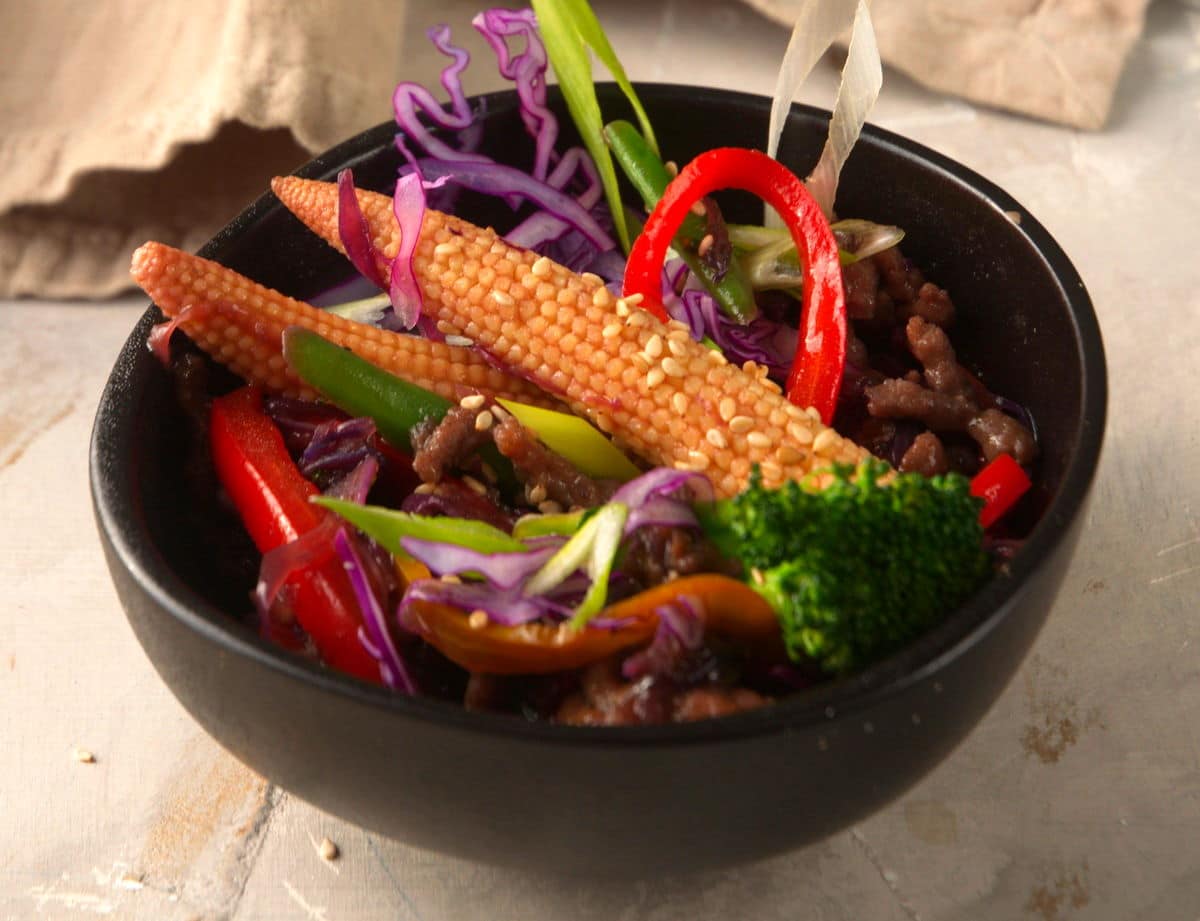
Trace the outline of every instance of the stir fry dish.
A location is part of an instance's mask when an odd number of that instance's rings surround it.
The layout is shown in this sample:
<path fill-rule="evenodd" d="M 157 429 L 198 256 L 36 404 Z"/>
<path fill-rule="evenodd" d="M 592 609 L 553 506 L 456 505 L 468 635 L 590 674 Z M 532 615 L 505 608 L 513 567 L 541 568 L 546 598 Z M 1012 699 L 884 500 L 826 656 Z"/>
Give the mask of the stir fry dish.
<path fill-rule="evenodd" d="M 462 90 L 468 58 L 442 26 L 428 34 L 450 61 L 442 75 L 447 105 L 422 86 L 402 82 L 393 95 L 402 165 L 391 195 L 356 187 L 348 168 L 333 183 L 286 176 L 271 183 L 276 196 L 306 227 L 344 255 L 372 296 L 318 309 L 215 263 L 151 241 L 135 251 L 131 273 L 166 316 L 148 344 L 172 371 L 203 434 L 204 459 L 262 558 L 251 603 L 260 633 L 288 649 L 370 683 L 534 720 L 598 726 L 692 720 L 748 710 L 865 667 L 899 650 L 943 620 L 1004 565 L 1015 545 L 1004 518 L 1029 489 L 1038 449 L 1033 419 L 961 364 L 951 341 L 956 305 L 899 252 L 902 229 L 833 214 L 838 175 L 879 88 L 879 64 L 866 6 L 803 16 L 783 67 L 775 114 L 786 112 L 798 81 L 835 36 L 851 27 L 851 44 L 825 151 L 804 182 L 771 155 L 780 138 L 775 117 L 767 151 L 720 147 L 676 167 L 585 0 L 535 2 L 532 10 L 487 9 L 474 22 L 517 92 L 521 122 L 533 141 L 533 163 L 498 162 L 480 151 L 481 109 Z M 603 121 L 590 68 L 594 53 L 631 101 L 636 121 Z M 463 188 L 496 198 L 513 210 L 512 226 L 502 233 L 454 213 Z M 769 207 L 761 225 L 729 223 L 712 194 L 731 189 L 752 193 Z M 546 88 L 551 67 L 583 145 L 563 149 Z M 210 387 L 202 351 L 243 379 L 236 388 Z"/>

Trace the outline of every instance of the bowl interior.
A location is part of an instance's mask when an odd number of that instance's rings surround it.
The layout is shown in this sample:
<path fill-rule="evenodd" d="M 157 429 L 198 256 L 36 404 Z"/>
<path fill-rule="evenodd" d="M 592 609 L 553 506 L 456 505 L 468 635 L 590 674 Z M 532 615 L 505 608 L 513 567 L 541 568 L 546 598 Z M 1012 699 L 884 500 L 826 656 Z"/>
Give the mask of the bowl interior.
<path fill-rule="evenodd" d="M 838 199 L 839 214 L 901 225 L 907 233 L 902 248 L 930 279 L 951 292 L 961 316 L 954 334 L 959 353 L 990 387 L 1029 408 L 1037 422 L 1042 444 L 1036 505 L 1045 512 L 1007 578 L 996 579 L 933 633 L 859 675 L 807 692 L 766 710 L 717 721 L 711 727 L 659 727 L 656 735 L 753 731 L 771 722 L 816 719 L 832 700 L 842 706 L 878 694 L 972 640 L 999 612 L 1080 511 L 1098 456 L 1105 409 L 1105 377 L 1099 332 L 1084 289 L 1068 260 L 1040 225 L 1008 195 L 962 166 L 888 132 L 868 127 L 846 166 Z M 394 698 L 341 676 L 330 676 L 261 641 L 234 613 L 246 610 L 255 561 L 247 540 L 230 537 L 230 518 L 201 472 L 191 470 L 193 426 L 179 409 L 171 378 L 145 350 L 145 336 L 156 314 L 145 315 L 121 355 L 98 413 L 93 451 L 93 488 L 101 523 L 125 565 L 160 596 L 170 613 L 220 634 L 231 649 L 251 652 L 271 667 L 304 672 L 346 693 L 377 697 L 382 706 L 443 715 L 458 707 Z M 295 297 L 309 299 L 352 276 L 344 259 L 307 231 L 268 192 L 220 232 L 200 253 Z M 650 84 L 639 89 L 668 157 L 681 163 L 714 146 L 762 147 L 770 101 L 737 93 Z M 299 170 L 306 177 L 332 179 L 343 166 L 353 166 L 358 185 L 389 191 L 400 159 L 392 146 L 393 126 L 383 125 L 342 144 Z M 511 93 L 487 96 L 482 150 L 516 165 L 531 162 L 533 148 L 521 127 Z M 797 106 L 791 114 L 782 159 L 801 175 L 816 161 L 828 114 Z M 457 211 L 502 231 L 516 222 L 512 213 L 498 203 L 463 192 Z M 759 209 L 745 197 L 721 197 L 732 220 L 756 220 Z M 623 99 L 609 87 L 604 87 L 605 113 L 622 111 Z M 454 717 L 482 724 L 499 718 L 460 713 Z M 590 731 L 638 736 L 642 727 Z M 559 727 L 533 726 L 530 732 L 563 732 Z M 214 388 L 233 384 L 216 374 Z M 564 139 L 574 140 L 564 118 Z"/>

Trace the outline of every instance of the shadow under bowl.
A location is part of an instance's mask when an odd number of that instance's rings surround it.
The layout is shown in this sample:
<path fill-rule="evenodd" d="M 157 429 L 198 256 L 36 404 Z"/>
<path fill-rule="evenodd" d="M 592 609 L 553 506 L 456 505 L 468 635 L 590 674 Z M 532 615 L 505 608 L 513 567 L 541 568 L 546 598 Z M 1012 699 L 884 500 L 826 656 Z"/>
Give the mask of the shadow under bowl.
<path fill-rule="evenodd" d="M 1047 615 L 1072 554 L 1100 449 L 1106 406 L 1106 371 L 1097 321 L 1080 279 L 1054 240 L 1015 200 L 970 170 L 904 138 L 868 126 L 845 169 L 839 195 L 840 213 L 903 226 L 905 253 L 954 298 L 959 310 L 955 346 L 990 387 L 1029 408 L 1038 424 L 1042 448 L 1038 478 L 1043 513 L 1011 565 L 931 633 L 859 674 L 797 694 L 772 706 L 722 719 L 657 727 L 573 728 L 471 712 L 439 700 L 400 697 L 321 668 L 266 643 L 233 613 L 246 608 L 246 585 L 230 579 L 220 565 L 222 550 L 203 539 L 215 498 L 198 501 L 180 486 L 187 462 L 187 429 L 169 376 L 144 347 L 158 310 L 150 308 L 124 345 L 99 406 L 91 446 L 91 481 L 95 511 L 111 574 L 134 631 L 163 680 L 197 721 L 231 753 L 272 781 L 328 812 L 413 845 L 480 861 L 583 874 L 649 874 L 698 870 L 756 859 L 818 840 L 886 805 L 944 758 L 980 719 L 1013 675 Z M 308 298 L 348 276 L 344 260 L 298 224 L 268 193 L 216 235 L 201 253 L 296 297 Z M 670 157 L 682 163 L 710 146 L 758 146 L 764 138 L 770 101 L 741 93 L 649 84 L 638 89 Z M 382 125 L 336 147 L 299 170 L 306 177 L 332 179 L 342 166 L 354 166 L 358 184 L 387 190 L 398 166 L 391 125 Z M 486 96 L 482 150 L 508 162 L 529 163 L 533 157 L 510 92 Z M 795 106 L 787 132 L 787 164 L 801 174 L 818 155 L 828 114 Z M 464 193 L 459 213 L 504 229 L 512 214 Z M 603 87 L 605 112 L 624 111 L 619 95 Z M 754 219 L 745 202 L 729 200 L 732 219 Z"/>

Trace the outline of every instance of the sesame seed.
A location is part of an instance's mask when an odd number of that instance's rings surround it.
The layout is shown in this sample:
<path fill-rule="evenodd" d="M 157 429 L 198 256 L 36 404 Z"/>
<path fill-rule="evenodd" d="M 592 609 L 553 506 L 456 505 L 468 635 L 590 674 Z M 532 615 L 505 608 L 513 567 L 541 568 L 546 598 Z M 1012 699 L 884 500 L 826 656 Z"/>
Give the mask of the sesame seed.
<path fill-rule="evenodd" d="M 467 475 L 462 477 L 462 482 L 466 485 L 473 491 L 480 495 L 486 495 L 487 489 L 485 485 L 477 479 L 471 476 Z"/>
<path fill-rule="evenodd" d="M 634 293 L 625 296 L 623 298 L 630 307 L 638 306 L 644 301 L 644 294 L 640 293 Z"/>
<path fill-rule="evenodd" d="M 420 495 L 428 495 L 433 494 L 436 490 L 436 484 L 430 483 L 421 483 L 414 488 L 414 493 Z"/>
<path fill-rule="evenodd" d="M 614 323 L 603 328 L 602 333 L 602 337 L 606 339 L 612 338 L 620 334 L 623 329 L 623 325 L 618 323 Z"/>
<path fill-rule="evenodd" d="M 673 177 L 678 175 L 679 168 L 676 162 L 671 159 L 664 164 L 664 166 L 669 175 Z"/>
<path fill-rule="evenodd" d="M 737 405 L 734 399 L 730 397 L 725 397 L 720 402 L 718 408 L 722 420 L 728 422 L 733 418 L 736 413 Z"/>
<path fill-rule="evenodd" d="M 506 292 L 494 288 L 491 292 L 491 299 L 497 304 L 504 307 L 510 307 L 515 304 L 515 300 Z"/>
<path fill-rule="evenodd" d="M 685 377 L 687 373 L 686 368 L 675 358 L 669 356 L 663 359 L 661 366 L 663 371 L 668 375 L 672 377 L 679 378 Z"/>
<path fill-rule="evenodd" d="M 625 318 L 629 317 L 631 311 L 629 306 L 624 299 L 617 299 L 615 307 L 615 312 L 618 317 Z"/>
<path fill-rule="evenodd" d="M 661 335 L 654 333 L 646 343 L 644 349 L 644 353 L 651 359 L 656 358 L 662 354 L 663 348 L 663 341 Z"/>
<path fill-rule="evenodd" d="M 707 256 L 715 242 L 713 236 L 710 232 L 702 238 L 697 248 L 697 253 L 702 260 Z"/>
<path fill-rule="evenodd" d="M 485 432 L 491 428 L 494 420 L 492 413 L 487 410 L 484 410 L 475 417 L 474 427 L 477 432 Z"/>
<path fill-rule="evenodd" d="M 728 443 L 724 434 L 719 429 L 711 428 L 707 430 L 705 437 L 707 441 L 715 447 L 720 448 L 726 448 Z"/>
<path fill-rule="evenodd" d="M 764 433 L 757 431 L 752 431 L 747 434 L 747 442 L 751 447 L 765 448 L 770 447 L 772 443 L 770 438 Z"/>
<path fill-rule="evenodd" d="M 838 444 L 839 438 L 835 431 L 831 429 L 824 429 L 815 436 L 813 444 L 813 451 L 819 454 L 823 454 L 827 452 Z"/>
<path fill-rule="evenodd" d="M 340 856 L 340 851 L 337 845 L 326 836 L 321 841 L 318 847 L 318 853 L 322 860 L 329 862 L 336 860 Z"/>
<path fill-rule="evenodd" d="M 433 253 L 436 258 L 446 257 L 455 254 L 459 252 L 459 248 L 456 244 L 448 242 L 444 242 L 437 244 L 434 248 Z"/>
<path fill-rule="evenodd" d="M 477 410 L 483 407 L 486 401 L 484 395 L 476 393 L 464 397 L 459 401 L 459 405 L 463 408 L 471 410 Z"/>
<path fill-rule="evenodd" d="M 553 500 L 548 499 L 538 504 L 539 511 L 543 514 L 560 514 L 563 510 L 561 504 Z"/>
<path fill-rule="evenodd" d="M 546 488 L 541 484 L 537 484 L 528 490 L 527 495 L 528 499 L 533 506 L 538 506 L 546 500 L 547 496 Z"/>
<path fill-rule="evenodd" d="M 474 341 L 472 339 L 458 335 L 448 335 L 444 338 L 447 345 L 463 347 L 470 347 L 474 345 Z"/>
<path fill-rule="evenodd" d="M 703 200 L 699 200 L 691 206 L 690 211 L 693 214 L 699 217 L 705 216 L 707 212 L 707 207 Z"/>
<path fill-rule="evenodd" d="M 468 617 L 468 626 L 474 630 L 482 630 L 488 625 L 489 619 L 487 613 L 480 609 L 475 609 Z"/>
<path fill-rule="evenodd" d="M 686 355 L 688 351 L 687 347 L 684 342 L 677 338 L 672 334 L 668 341 L 669 350 L 677 357 L 682 357 Z"/>
<path fill-rule="evenodd" d="M 744 433 L 748 431 L 753 427 L 754 421 L 751 417 L 744 415 L 737 415 L 728 420 L 730 429 L 736 433 Z"/>
<path fill-rule="evenodd" d="M 95 763 L 96 759 L 94 753 L 85 748 L 77 747 L 73 750 L 73 755 L 76 761 L 87 764 Z"/>
<path fill-rule="evenodd" d="M 502 423 L 508 419 L 510 415 L 503 407 L 498 404 L 493 406 L 489 409 L 497 423 Z"/>
<path fill-rule="evenodd" d="M 780 463 L 787 465 L 797 464 L 803 461 L 805 457 L 804 453 L 793 447 L 785 444 L 780 447 L 777 455 Z"/>
<path fill-rule="evenodd" d="M 666 376 L 664 369 L 660 367 L 653 367 L 647 374 L 646 383 L 648 387 L 652 388 L 657 386 L 662 383 Z"/>
<path fill-rule="evenodd" d="M 810 444 L 813 439 L 812 431 L 806 426 L 796 421 L 788 422 L 787 429 L 787 435 L 794 441 L 799 444 Z"/>
<path fill-rule="evenodd" d="M 547 256 L 541 256 L 532 265 L 530 270 L 532 274 L 540 278 L 546 278 L 551 274 L 552 268 L 552 262 Z"/>
<path fill-rule="evenodd" d="M 676 412 L 682 415 L 686 414 L 688 407 L 688 400 L 686 396 L 683 392 L 675 392 L 672 397 L 672 405 Z"/>
<path fill-rule="evenodd" d="M 697 470 L 704 470 L 710 465 L 710 458 L 703 452 L 695 450 L 688 450 L 687 455 L 690 464 Z"/>

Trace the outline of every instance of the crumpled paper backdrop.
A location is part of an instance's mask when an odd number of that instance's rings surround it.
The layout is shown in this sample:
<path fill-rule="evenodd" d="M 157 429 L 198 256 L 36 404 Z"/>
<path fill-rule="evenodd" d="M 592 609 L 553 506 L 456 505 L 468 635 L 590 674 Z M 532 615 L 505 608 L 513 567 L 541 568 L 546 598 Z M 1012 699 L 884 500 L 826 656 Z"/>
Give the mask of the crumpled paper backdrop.
<path fill-rule="evenodd" d="M 209 0 L 203 3 L 157 3 L 141 0 L 86 4 L 68 0 L 5 4 L 0 15 L 0 297 L 103 298 L 128 288 L 128 253 L 151 237 L 192 251 L 264 188 L 265 177 L 289 171 L 319 151 L 391 116 L 385 92 L 416 54 L 406 28 L 381 28 L 380 23 L 403 23 L 407 0 Z M 1103 125 L 1124 60 L 1141 30 L 1147 0 L 878 0 L 871 7 L 885 61 L 931 88 L 1068 125 L 1095 130 Z M 800 0 L 745 0 L 766 15 L 788 24 Z M 408 14 L 429 20 L 428 10 L 414 3 Z"/>

